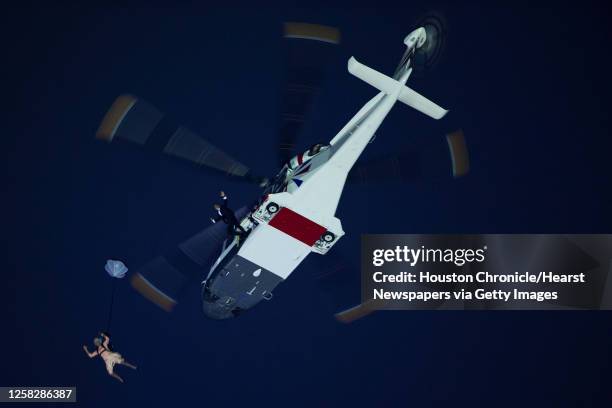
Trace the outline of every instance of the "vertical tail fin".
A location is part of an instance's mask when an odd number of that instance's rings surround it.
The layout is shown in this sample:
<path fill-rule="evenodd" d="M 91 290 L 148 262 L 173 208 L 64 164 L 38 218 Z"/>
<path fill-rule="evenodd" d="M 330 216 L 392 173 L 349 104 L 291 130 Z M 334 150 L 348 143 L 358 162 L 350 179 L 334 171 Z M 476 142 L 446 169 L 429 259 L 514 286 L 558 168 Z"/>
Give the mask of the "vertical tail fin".
<path fill-rule="evenodd" d="M 424 28 L 420 27 L 409 34 L 405 37 L 404 42 L 407 48 L 394 73 L 393 78 L 399 80 L 402 75 L 410 68 L 411 60 L 415 53 L 418 48 L 422 47 L 426 40 L 426 32 Z"/>

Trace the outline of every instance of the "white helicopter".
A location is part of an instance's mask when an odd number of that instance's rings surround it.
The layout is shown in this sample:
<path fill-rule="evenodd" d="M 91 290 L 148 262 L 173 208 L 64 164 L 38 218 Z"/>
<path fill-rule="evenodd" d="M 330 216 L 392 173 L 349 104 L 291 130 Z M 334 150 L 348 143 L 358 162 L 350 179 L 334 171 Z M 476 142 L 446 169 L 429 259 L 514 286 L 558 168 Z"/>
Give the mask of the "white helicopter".
<path fill-rule="evenodd" d="M 253 176 L 248 168 L 185 128 L 175 126 L 159 111 L 144 101 L 128 95 L 119 97 L 108 112 L 97 133 L 97 137 L 106 141 L 127 140 L 225 172 L 229 175 L 256 182 L 265 187 L 262 197 L 251 208 L 239 210 L 236 215 L 246 235 L 226 237 L 223 226 L 213 225 L 181 244 L 171 253 L 156 258 L 138 271 L 132 278 L 132 285 L 146 297 L 167 311 L 173 308 L 182 289 L 192 276 L 200 279 L 202 287 L 203 310 L 206 316 L 215 319 L 231 318 L 265 300 L 270 300 L 277 285 L 287 279 L 311 252 L 324 255 L 345 235 L 340 220 L 336 216 L 336 210 L 350 171 L 393 106 L 399 101 L 434 119 L 445 117 L 446 110 L 406 86 L 412 71 L 411 63 L 415 54 L 427 41 L 426 29 L 419 27 L 404 38 L 406 50 L 393 76 L 387 76 L 359 62 L 352 56 L 348 62 L 348 72 L 379 90 L 328 143 L 319 143 L 287 160 L 276 177 L 271 180 Z M 337 44 L 339 37 L 337 30 L 329 27 L 298 23 L 290 23 L 285 26 L 285 37 Z M 305 86 L 288 88 L 302 103 L 314 87 L 312 82 Z M 285 131 L 295 134 L 294 119 L 289 112 L 285 117 Z M 286 137 L 281 143 L 290 144 Z"/>

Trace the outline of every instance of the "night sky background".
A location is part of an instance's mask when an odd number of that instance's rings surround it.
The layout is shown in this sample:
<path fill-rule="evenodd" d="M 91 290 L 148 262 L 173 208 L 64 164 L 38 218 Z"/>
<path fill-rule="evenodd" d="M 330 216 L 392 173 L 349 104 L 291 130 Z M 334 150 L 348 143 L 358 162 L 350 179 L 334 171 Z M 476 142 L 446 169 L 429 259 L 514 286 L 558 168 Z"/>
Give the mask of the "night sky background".
<path fill-rule="evenodd" d="M 79 406 L 315 406 L 475 406 L 602 407 L 611 405 L 611 312 L 379 312 L 347 326 L 336 322 L 332 313 L 359 302 L 359 237 L 361 233 L 612 233 L 610 110 L 610 14 L 603 3 L 582 2 L 570 5 L 493 5 L 487 2 L 456 5 L 431 2 L 376 3 L 377 8 L 359 3 L 247 6 L 220 2 L 213 5 L 85 5 L 5 8 L 0 18 L 3 43 L 3 133 L 2 312 L 0 386 L 77 386 Z M 89 360 L 80 348 L 106 325 L 112 282 L 103 269 L 106 258 L 122 259 L 132 270 L 206 226 L 219 189 L 227 191 L 236 207 L 257 197 L 258 187 L 229 181 L 173 160 L 96 141 L 93 134 L 109 106 L 123 92 L 140 96 L 265 175 L 277 172 L 276 150 L 282 70 L 282 21 L 307 21 L 340 27 L 343 41 L 299 141 L 304 148 L 317 141 L 328 141 L 376 91 L 346 72 L 346 61 L 351 56 L 390 75 L 404 49 L 402 41 L 419 17 L 432 11 L 444 17 L 449 36 L 442 58 L 432 70 L 411 79 L 410 85 L 452 112 L 438 123 L 400 104 L 394 108 L 363 157 L 374 158 L 406 145 L 423 146 L 444 142 L 444 133 L 462 127 L 471 153 L 472 172 L 463 179 L 401 185 L 392 183 L 347 187 L 337 212 L 347 234 L 328 256 L 347 263 L 336 290 L 321 290 L 320 267 L 314 254 L 275 292 L 275 299 L 232 321 L 209 321 L 202 315 L 197 284 L 170 315 L 135 293 L 126 280 L 118 282 L 111 332 L 115 348 L 140 368 L 135 372 L 119 367 L 125 385 L 108 378 L 101 359 Z"/>

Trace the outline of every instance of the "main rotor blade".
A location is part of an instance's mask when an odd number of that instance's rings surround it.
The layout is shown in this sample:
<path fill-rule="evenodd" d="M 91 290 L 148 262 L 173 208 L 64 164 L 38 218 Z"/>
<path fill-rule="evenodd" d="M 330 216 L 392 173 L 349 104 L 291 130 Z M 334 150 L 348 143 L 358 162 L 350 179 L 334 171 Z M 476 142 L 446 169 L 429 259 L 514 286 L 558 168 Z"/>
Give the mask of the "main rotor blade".
<path fill-rule="evenodd" d="M 355 184 L 394 182 L 404 183 L 415 182 L 437 182 L 441 180 L 448 179 L 451 175 L 455 178 L 463 176 L 469 172 L 469 156 L 462 129 L 446 134 L 446 143 L 438 142 L 433 142 L 423 146 L 405 146 L 386 156 L 359 163 L 349 173 L 348 181 Z"/>
<path fill-rule="evenodd" d="M 335 313 L 334 317 L 341 323 L 350 323 L 367 316 L 376 311 L 390 309 L 400 309 L 405 306 L 401 301 L 389 299 L 366 299 L 362 298 L 360 303 L 355 306 L 343 309 L 342 311 Z M 418 241 L 427 248 L 449 248 L 454 249 L 471 247 L 475 246 L 465 241 L 471 239 L 470 236 L 456 235 L 452 236 L 446 235 L 424 235 Z M 410 308 L 416 310 L 430 308 L 432 303 L 434 308 L 444 309 L 448 303 L 447 301 L 433 301 L 428 308 L 421 304 L 416 304 Z M 442 264 L 437 266 L 439 273 L 451 273 L 455 270 L 456 266 L 452 263 Z M 454 290 L 455 284 L 444 284 L 440 290 Z M 380 285 L 388 290 L 393 288 L 394 283 L 385 283 Z M 354 268 L 356 276 L 359 276 L 358 268 Z M 430 290 L 433 290 L 433 286 L 423 285 Z"/>
<path fill-rule="evenodd" d="M 281 165 L 297 154 L 296 141 L 306 117 L 323 82 L 328 63 L 340 41 L 340 33 L 337 28 L 313 24 L 289 22 L 284 24 L 286 77 L 281 99 L 281 118 L 279 140 L 279 161 Z"/>
<path fill-rule="evenodd" d="M 174 157 L 192 162 L 198 166 L 221 172 L 230 177 L 237 178 L 247 181 L 261 183 L 263 179 L 253 175 L 249 168 L 188 129 L 180 126 L 153 106 L 145 101 L 130 95 L 122 95 L 117 98 L 102 121 L 96 135 L 97 138 L 109 142 L 120 140 L 138 144 L 150 150 L 167 154 Z"/>
<path fill-rule="evenodd" d="M 221 245 L 227 236 L 227 225 L 221 222 L 209 226 L 185 241 L 169 252 L 164 255 L 156 257 L 141 268 L 131 278 L 132 286 L 143 296 L 167 312 L 171 312 L 179 300 L 184 290 L 189 284 L 202 279 L 208 272 L 211 266 L 221 251 Z M 243 218 L 248 212 L 245 206 L 235 212 L 238 219 Z"/>
<path fill-rule="evenodd" d="M 350 172 L 347 181 L 353 184 L 367 184 L 385 182 L 396 182 L 405 183 L 417 180 L 423 173 L 421 158 L 418 151 L 410 150 L 401 150 L 385 156 L 358 163 Z"/>
<path fill-rule="evenodd" d="M 469 154 L 463 131 L 459 129 L 447 135 L 447 140 L 451 157 L 452 163 L 453 175 L 455 178 L 465 176 L 469 171 L 470 167 Z"/>

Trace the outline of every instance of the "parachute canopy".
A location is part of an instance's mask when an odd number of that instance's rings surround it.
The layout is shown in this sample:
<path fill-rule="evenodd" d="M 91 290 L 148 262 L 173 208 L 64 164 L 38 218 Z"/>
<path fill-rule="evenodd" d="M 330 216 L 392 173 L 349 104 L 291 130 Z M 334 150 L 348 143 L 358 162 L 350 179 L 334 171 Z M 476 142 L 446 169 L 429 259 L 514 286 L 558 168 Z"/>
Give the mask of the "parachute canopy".
<path fill-rule="evenodd" d="M 106 272 L 112 277 L 120 279 L 124 277 L 128 270 L 128 269 L 123 262 L 116 260 L 107 260 L 105 267 Z"/>

